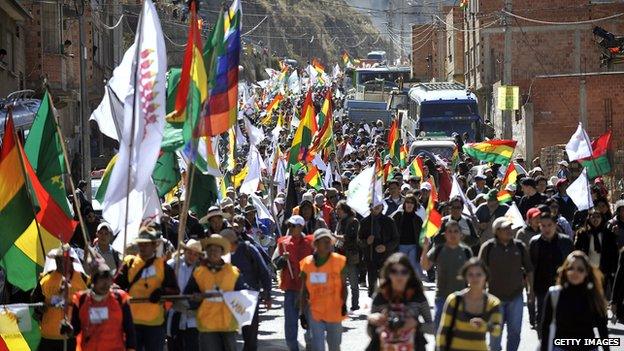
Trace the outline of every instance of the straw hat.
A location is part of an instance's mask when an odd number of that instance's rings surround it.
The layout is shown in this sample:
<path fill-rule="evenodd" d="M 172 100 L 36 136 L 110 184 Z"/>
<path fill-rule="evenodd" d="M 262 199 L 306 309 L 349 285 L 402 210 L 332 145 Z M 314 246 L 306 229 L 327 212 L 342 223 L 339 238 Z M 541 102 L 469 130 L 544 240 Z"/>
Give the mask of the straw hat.
<path fill-rule="evenodd" d="M 202 239 L 202 245 L 205 249 L 206 248 L 211 245 L 215 245 L 219 246 L 223 249 L 223 253 L 229 253 L 230 251 L 230 242 L 227 240 L 222 236 L 218 234 L 213 234 L 208 237 L 209 238 Z"/>
<path fill-rule="evenodd" d="M 179 243 L 179 247 L 185 250 L 185 251 L 188 250 L 193 251 L 200 254 L 203 254 L 203 250 L 201 242 L 197 240 L 193 239 L 189 239 L 186 243 L 182 242 Z"/>
<path fill-rule="evenodd" d="M 136 243 L 145 243 L 158 242 L 162 240 L 162 235 L 161 231 L 151 226 L 145 226 L 141 228 L 137 237 L 134 241 Z"/>
<path fill-rule="evenodd" d="M 222 211 L 220 207 L 216 206 L 211 206 L 208 210 L 206 215 L 199 220 L 199 224 L 204 224 L 209 222 L 210 218 L 217 216 L 220 216 L 225 219 L 229 219 L 230 215 L 229 214 Z"/>

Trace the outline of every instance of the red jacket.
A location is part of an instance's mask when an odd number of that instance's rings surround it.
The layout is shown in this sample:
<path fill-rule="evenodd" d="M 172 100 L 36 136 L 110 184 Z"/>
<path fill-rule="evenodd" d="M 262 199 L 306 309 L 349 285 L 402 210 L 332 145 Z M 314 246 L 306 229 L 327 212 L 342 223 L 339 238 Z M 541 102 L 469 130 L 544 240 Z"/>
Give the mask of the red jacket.
<path fill-rule="evenodd" d="M 299 291 L 302 286 L 302 280 L 300 277 L 300 261 L 306 257 L 313 254 L 314 250 L 312 243 L 313 243 L 313 235 L 302 236 L 295 238 L 289 235 L 278 239 L 278 248 L 280 256 L 287 252 L 289 255 L 288 259 L 292 272 L 292 277 L 288 265 L 281 270 L 280 288 L 284 291 L 289 290 L 294 290 Z"/>

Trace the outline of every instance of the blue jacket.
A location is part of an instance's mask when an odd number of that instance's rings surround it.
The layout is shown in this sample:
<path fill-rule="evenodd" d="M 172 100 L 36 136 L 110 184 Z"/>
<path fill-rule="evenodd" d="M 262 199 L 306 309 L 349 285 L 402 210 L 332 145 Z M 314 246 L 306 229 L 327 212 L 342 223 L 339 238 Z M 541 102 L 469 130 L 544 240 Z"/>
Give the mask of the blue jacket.
<path fill-rule="evenodd" d="M 250 288 L 257 291 L 263 290 L 263 295 L 266 299 L 270 297 L 271 289 L 271 276 L 269 268 L 266 264 L 259 251 L 252 245 L 244 241 L 239 241 L 237 249 L 231 255 L 231 263 L 239 269 L 241 273 L 240 279 Z"/>

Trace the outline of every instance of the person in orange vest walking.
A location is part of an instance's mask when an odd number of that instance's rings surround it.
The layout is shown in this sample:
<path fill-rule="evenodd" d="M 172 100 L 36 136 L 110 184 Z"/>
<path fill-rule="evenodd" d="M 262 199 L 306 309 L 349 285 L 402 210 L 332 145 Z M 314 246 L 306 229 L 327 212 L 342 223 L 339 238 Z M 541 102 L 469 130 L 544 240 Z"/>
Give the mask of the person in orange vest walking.
<path fill-rule="evenodd" d="M 51 269 L 43 273 L 38 285 L 32 294 L 32 302 L 45 302 L 42 318 L 40 322 L 41 330 L 41 341 L 38 349 L 43 351 L 68 350 L 73 350 L 76 342 L 69 327 L 69 319 L 71 315 L 71 298 L 74 293 L 86 289 L 86 277 L 78 258 L 69 245 L 65 244 L 59 248 L 53 249 L 48 253 L 46 262 L 50 261 L 46 268 Z"/>
<path fill-rule="evenodd" d="M 161 232 L 153 226 L 145 226 L 140 229 L 138 236 L 135 240 L 138 246 L 138 256 L 130 255 L 124 258 L 123 264 L 115 280 L 116 284 L 133 298 L 148 298 L 149 302 L 131 304 L 132 315 L 135 328 L 138 351 L 162 351 L 165 343 L 164 306 L 160 301 L 161 295 L 173 295 L 179 293 L 174 271 L 166 262 L 165 258 L 156 256 L 158 246 L 161 241 Z"/>
<path fill-rule="evenodd" d="M 112 289 L 113 277 L 111 269 L 102 261 L 91 274 L 91 288 L 77 293 L 72 298 L 72 330 L 77 337 L 77 351 L 130 351 L 136 349 L 135 331 L 129 304 L 129 295 L 125 292 L 116 288 Z"/>
<path fill-rule="evenodd" d="M 301 295 L 301 306 L 300 310 L 308 313 L 300 315 L 301 323 L 310 330 L 312 341 L 312 351 L 326 351 L 325 345 L 326 341 L 329 351 L 339 351 L 342 337 L 342 321 L 346 315 L 346 277 L 345 273 L 346 257 L 336 253 L 332 252 L 335 240 L 330 230 L 324 228 L 314 231 L 314 254 L 306 257 L 300 262 L 301 275 L 304 282 Z"/>

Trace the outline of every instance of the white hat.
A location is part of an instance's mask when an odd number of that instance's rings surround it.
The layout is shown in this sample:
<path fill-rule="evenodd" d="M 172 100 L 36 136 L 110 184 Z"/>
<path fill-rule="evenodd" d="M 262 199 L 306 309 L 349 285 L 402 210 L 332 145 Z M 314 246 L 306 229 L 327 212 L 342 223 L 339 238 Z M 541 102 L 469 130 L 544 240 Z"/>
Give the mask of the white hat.
<path fill-rule="evenodd" d="M 568 162 L 564 160 L 563 160 L 559 162 L 558 161 L 558 165 L 562 165 L 563 166 L 568 167 Z"/>
<path fill-rule="evenodd" d="M 275 197 L 274 203 L 282 205 L 285 204 L 285 199 L 282 197 L 277 197 L 276 199 Z"/>
<path fill-rule="evenodd" d="M 299 215 L 292 215 L 287 221 L 288 225 L 289 224 L 297 225 L 302 227 L 305 225 L 305 221 L 303 217 Z"/>
<path fill-rule="evenodd" d="M 113 233 L 113 231 L 110 225 L 106 222 L 102 222 L 98 225 L 97 230 L 98 231 L 102 229 L 102 228 L 106 228 L 111 233 Z"/>
<path fill-rule="evenodd" d="M 494 221 L 492 225 L 492 230 L 495 231 L 499 229 L 505 228 L 509 227 L 510 229 L 513 225 L 513 223 L 509 218 L 505 217 L 500 217 L 495 220 Z"/>
<path fill-rule="evenodd" d="M 422 182 L 420 186 L 420 190 L 424 190 L 431 191 L 432 189 L 432 187 L 430 183 L 428 182 Z"/>

